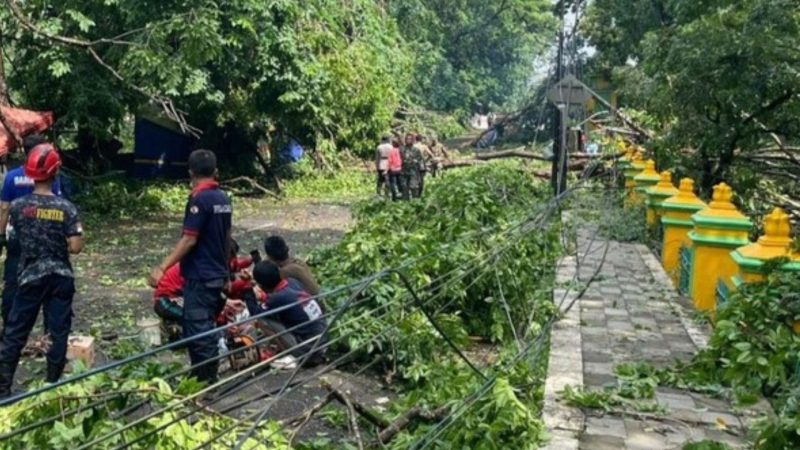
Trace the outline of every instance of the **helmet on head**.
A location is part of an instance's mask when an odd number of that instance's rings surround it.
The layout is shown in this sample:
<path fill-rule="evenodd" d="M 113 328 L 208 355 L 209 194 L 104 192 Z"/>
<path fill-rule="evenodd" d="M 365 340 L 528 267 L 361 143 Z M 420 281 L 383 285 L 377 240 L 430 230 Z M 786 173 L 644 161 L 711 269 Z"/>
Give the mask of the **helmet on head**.
<path fill-rule="evenodd" d="M 36 146 L 30 152 L 24 169 L 25 175 L 34 181 L 46 181 L 54 178 L 62 164 L 60 156 L 56 148 L 52 144 L 44 143 Z"/>

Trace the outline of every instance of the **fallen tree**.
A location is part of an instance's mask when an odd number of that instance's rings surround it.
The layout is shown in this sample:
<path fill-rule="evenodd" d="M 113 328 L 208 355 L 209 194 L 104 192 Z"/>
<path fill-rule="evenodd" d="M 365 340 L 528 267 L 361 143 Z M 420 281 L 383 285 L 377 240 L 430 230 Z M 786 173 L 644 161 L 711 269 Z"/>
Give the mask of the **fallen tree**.
<path fill-rule="evenodd" d="M 519 152 L 497 152 L 500 153 L 507 153 L 502 155 L 492 154 L 485 154 L 475 158 L 441 162 L 439 166 L 440 170 L 447 170 L 468 167 L 472 167 L 483 164 L 488 164 L 491 160 L 518 157 L 527 157 L 514 154 Z M 571 161 L 567 167 L 568 171 L 575 172 L 585 171 L 589 166 L 590 160 Z M 534 172 L 533 175 L 537 178 L 550 180 L 551 176 L 550 169 L 542 169 Z M 528 158 L 537 160 L 539 158 Z"/>

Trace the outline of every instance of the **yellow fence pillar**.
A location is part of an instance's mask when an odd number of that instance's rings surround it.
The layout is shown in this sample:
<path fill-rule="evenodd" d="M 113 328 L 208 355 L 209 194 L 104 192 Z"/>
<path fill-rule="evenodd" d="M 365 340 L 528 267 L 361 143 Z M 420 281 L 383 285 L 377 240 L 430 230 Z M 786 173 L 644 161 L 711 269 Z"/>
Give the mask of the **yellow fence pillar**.
<path fill-rule="evenodd" d="M 763 281 L 764 275 L 763 269 L 766 262 L 777 258 L 789 258 L 788 262 L 781 266 L 782 270 L 800 272 L 800 254 L 794 254 L 791 249 L 792 240 L 791 235 L 791 226 L 789 216 L 780 208 L 776 208 L 764 218 L 764 235 L 755 243 L 741 247 L 731 252 L 731 256 L 738 266 L 738 272 L 731 280 L 731 287 L 736 288 L 743 283 Z"/>
<path fill-rule="evenodd" d="M 661 219 L 663 230 L 662 265 L 676 287 L 679 285 L 680 267 L 680 252 L 682 247 L 690 247 L 692 243 L 688 236 L 689 231 L 693 229 L 692 215 L 709 206 L 694 194 L 694 180 L 687 178 L 681 180 L 677 195 L 664 200 L 661 205 L 663 215 Z"/>
<path fill-rule="evenodd" d="M 647 200 L 646 204 L 647 206 L 647 225 L 651 228 L 656 228 L 660 223 L 660 219 L 662 215 L 662 203 L 667 199 L 677 195 L 679 191 L 672 183 L 672 175 L 670 171 L 664 171 L 660 173 L 660 178 L 656 185 L 646 190 Z"/>
<path fill-rule="evenodd" d="M 624 174 L 626 173 L 626 170 L 630 168 L 633 157 L 633 151 L 629 148 L 624 148 L 623 156 L 620 157 L 617 161 L 617 165 L 620 171 Z M 615 150 L 619 149 L 615 146 Z"/>
<path fill-rule="evenodd" d="M 627 202 L 632 203 L 635 197 L 635 190 L 636 184 L 634 178 L 645 169 L 645 164 L 640 153 L 632 151 L 631 156 L 630 163 L 624 170 L 625 180 L 626 198 Z"/>
<path fill-rule="evenodd" d="M 633 201 L 637 202 L 646 200 L 646 190 L 657 184 L 660 179 L 660 176 L 655 168 L 655 162 L 651 160 L 646 161 L 644 170 L 634 177 L 634 185 L 635 183 Z"/>
<path fill-rule="evenodd" d="M 688 233 L 692 244 L 692 254 L 689 292 L 698 310 L 713 312 L 716 306 L 716 292 L 719 281 L 728 279 L 738 271 L 738 267 L 730 255 L 731 251 L 749 243 L 748 236 L 753 223 L 735 208 L 732 202 L 733 192 L 728 184 L 722 183 L 714 187 L 713 198 L 708 208 L 695 213 L 692 217 L 694 229 Z"/>

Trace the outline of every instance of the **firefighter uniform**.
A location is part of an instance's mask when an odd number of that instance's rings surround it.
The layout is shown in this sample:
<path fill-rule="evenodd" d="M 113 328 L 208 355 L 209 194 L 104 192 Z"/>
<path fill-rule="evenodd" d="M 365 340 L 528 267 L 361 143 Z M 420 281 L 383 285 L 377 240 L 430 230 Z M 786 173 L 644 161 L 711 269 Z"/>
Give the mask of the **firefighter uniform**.
<path fill-rule="evenodd" d="M 228 256 L 227 246 L 232 222 L 232 206 L 229 199 L 216 182 L 205 182 L 197 185 L 193 190 L 186 207 L 183 228 L 183 234 L 197 237 L 197 243 L 192 249 L 180 262 L 181 274 L 186 281 L 184 288 L 183 333 L 186 338 L 213 330 L 215 326 L 215 319 L 224 306 L 223 288 L 229 277 Z M 188 345 L 190 360 L 194 368 L 192 374 L 202 381 L 213 382 L 217 379 L 218 361 L 211 361 L 197 368 L 200 363 L 218 357 L 218 336 L 213 334 L 191 341 Z"/>

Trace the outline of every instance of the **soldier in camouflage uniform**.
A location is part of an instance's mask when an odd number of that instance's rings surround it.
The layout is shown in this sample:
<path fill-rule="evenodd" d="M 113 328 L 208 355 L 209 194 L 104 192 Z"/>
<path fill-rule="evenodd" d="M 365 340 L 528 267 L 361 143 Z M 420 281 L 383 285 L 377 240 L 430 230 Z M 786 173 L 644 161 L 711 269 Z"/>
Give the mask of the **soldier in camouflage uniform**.
<path fill-rule="evenodd" d="M 433 176 L 436 177 L 441 166 L 442 161 L 450 160 L 450 156 L 444 145 L 441 143 L 434 137 L 431 141 L 431 145 L 430 148 L 433 159 L 431 163 L 431 171 Z"/>
<path fill-rule="evenodd" d="M 412 197 L 419 198 L 421 181 L 421 173 L 420 169 L 424 162 L 422 153 L 417 145 L 415 145 L 415 137 L 412 133 L 406 136 L 405 145 L 402 149 L 403 171 L 404 189 L 403 194 L 403 199 L 408 200 Z"/>
<path fill-rule="evenodd" d="M 425 137 L 417 134 L 415 146 L 421 155 L 422 156 L 422 160 L 419 166 L 419 183 L 415 198 L 420 198 L 424 191 L 424 182 L 429 166 L 433 164 L 434 160 L 432 152 L 429 146 L 425 142 Z"/>

